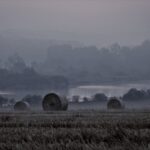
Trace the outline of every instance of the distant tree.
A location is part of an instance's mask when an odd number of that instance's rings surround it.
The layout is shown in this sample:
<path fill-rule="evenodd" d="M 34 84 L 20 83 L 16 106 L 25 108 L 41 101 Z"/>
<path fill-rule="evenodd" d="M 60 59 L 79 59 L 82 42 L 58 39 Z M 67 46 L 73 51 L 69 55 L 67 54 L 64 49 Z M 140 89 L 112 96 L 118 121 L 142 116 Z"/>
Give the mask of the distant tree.
<path fill-rule="evenodd" d="M 97 101 L 101 102 L 102 101 L 106 101 L 107 100 L 107 96 L 105 94 L 101 93 L 98 93 L 94 95 L 93 100 L 93 101 Z"/>
<path fill-rule="evenodd" d="M 2 105 L 8 103 L 8 99 L 2 96 L 0 96 L 0 107 L 4 106 Z"/>
<path fill-rule="evenodd" d="M 72 98 L 72 102 L 78 103 L 80 98 L 80 96 L 78 95 L 73 95 Z"/>
<path fill-rule="evenodd" d="M 90 100 L 91 99 L 87 97 L 83 97 L 83 102 L 89 102 Z"/>
<path fill-rule="evenodd" d="M 123 95 L 123 100 L 142 100 L 147 98 L 147 92 L 142 90 L 138 90 L 135 88 L 131 88 L 133 89 L 130 89 L 127 93 Z"/>
<path fill-rule="evenodd" d="M 20 57 L 18 53 L 13 54 L 12 56 L 8 57 L 8 59 L 6 63 L 6 68 L 11 71 L 14 72 L 19 73 L 23 72 L 26 68 L 27 67 L 25 63 L 25 62 L 22 57 Z"/>

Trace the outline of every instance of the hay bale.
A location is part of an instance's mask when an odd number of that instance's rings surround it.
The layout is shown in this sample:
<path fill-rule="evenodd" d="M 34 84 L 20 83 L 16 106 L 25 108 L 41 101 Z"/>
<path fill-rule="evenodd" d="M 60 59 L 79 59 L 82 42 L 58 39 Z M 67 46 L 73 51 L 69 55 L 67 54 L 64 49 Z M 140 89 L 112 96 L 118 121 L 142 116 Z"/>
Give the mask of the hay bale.
<path fill-rule="evenodd" d="M 16 102 L 16 104 L 14 106 L 14 110 L 17 111 L 26 111 L 30 110 L 30 107 L 29 103 L 22 101 L 18 101 L 20 102 Z"/>
<path fill-rule="evenodd" d="M 107 104 L 107 109 L 123 109 L 124 108 L 124 104 L 123 104 L 122 100 L 119 99 L 115 97 L 111 97 L 113 98 L 110 98 Z"/>
<path fill-rule="evenodd" d="M 47 94 L 44 98 L 42 104 L 44 112 L 45 111 L 56 111 L 63 110 L 67 110 L 68 106 L 68 102 L 66 98 L 67 97 L 63 97 L 58 95 L 54 93 L 49 93 L 51 94 Z"/>

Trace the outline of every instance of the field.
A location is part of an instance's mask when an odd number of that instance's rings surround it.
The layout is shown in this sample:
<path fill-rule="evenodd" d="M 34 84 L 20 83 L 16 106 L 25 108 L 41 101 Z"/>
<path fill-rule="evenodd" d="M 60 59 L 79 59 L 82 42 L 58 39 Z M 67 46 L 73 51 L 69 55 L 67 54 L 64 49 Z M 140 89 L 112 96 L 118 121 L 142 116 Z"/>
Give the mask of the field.
<path fill-rule="evenodd" d="M 68 111 L 66 112 L 50 112 L 46 113 L 42 112 L 14 113 L 16 112 L 11 113 L 1 112 L 0 115 L 0 150 L 146 150 L 150 149 L 150 112 L 146 111 L 126 111 L 128 112 L 110 111 Z"/>

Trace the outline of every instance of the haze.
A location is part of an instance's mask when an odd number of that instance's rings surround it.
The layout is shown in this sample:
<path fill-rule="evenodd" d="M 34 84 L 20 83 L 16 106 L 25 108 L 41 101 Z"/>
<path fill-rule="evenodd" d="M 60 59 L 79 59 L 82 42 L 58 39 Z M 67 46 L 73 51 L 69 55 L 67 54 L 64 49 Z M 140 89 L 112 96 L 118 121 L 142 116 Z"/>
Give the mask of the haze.
<path fill-rule="evenodd" d="M 11 34 L 24 37 L 31 37 L 38 38 L 59 40 L 68 41 L 77 41 L 86 45 L 95 45 L 99 47 L 105 46 L 117 42 L 122 45 L 134 45 L 138 44 L 146 39 L 150 39 L 150 15 L 150 0 L 0 0 L 0 34 Z"/>

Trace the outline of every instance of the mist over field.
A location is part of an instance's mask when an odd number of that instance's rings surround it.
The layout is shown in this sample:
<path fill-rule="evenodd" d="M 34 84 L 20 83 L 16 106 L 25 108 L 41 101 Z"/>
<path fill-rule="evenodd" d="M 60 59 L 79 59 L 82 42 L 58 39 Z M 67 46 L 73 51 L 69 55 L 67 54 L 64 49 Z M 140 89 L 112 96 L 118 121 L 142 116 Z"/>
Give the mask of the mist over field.
<path fill-rule="evenodd" d="M 130 88 L 145 89 L 150 89 L 149 83 L 150 79 L 150 40 L 150 31 L 149 27 L 150 21 L 149 17 L 150 11 L 150 0 L 125 0 L 127 1 L 117 0 L 111 1 L 99 0 L 61 0 L 52 1 L 44 0 L 1 0 L 0 3 L 0 88 L 1 94 L 9 93 L 17 94 L 18 98 L 27 94 L 38 93 L 42 95 L 46 94 L 49 91 L 55 91 L 70 96 L 77 94 L 86 96 L 93 95 L 97 92 L 102 92 L 109 96 L 121 96 L 127 92 Z M 84 90 L 79 87 L 86 86 Z"/>
<path fill-rule="evenodd" d="M 150 150 L 150 0 L 0 0 L 0 150 L 59 150 Z"/>

